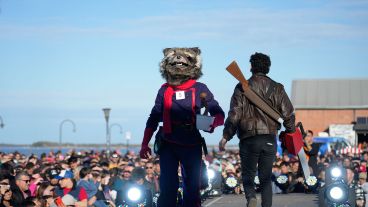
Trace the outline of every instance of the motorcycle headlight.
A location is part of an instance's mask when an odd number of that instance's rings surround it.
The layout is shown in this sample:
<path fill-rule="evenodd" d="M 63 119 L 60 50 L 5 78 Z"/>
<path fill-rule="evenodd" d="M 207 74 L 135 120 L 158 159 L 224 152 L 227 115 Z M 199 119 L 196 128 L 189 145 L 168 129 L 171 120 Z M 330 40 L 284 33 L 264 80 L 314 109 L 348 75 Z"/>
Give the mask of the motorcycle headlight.
<path fill-rule="evenodd" d="M 133 187 L 129 189 L 127 195 L 129 200 L 133 201 L 134 202 L 135 202 L 141 199 L 142 195 L 142 194 L 141 190 L 135 187 Z"/>
<path fill-rule="evenodd" d="M 317 179 L 315 176 L 311 176 L 306 180 L 306 184 L 309 186 L 311 186 L 311 187 L 316 185 L 318 180 Z"/>
<path fill-rule="evenodd" d="M 213 180 L 215 177 L 215 171 L 212 169 L 208 169 L 207 171 L 207 175 L 209 180 Z"/>
<path fill-rule="evenodd" d="M 349 199 L 349 190 L 348 186 L 344 183 L 339 182 L 330 185 L 326 187 L 326 189 L 325 193 L 328 200 L 332 203 L 337 203 L 341 204 L 345 202 Z"/>
<path fill-rule="evenodd" d="M 254 181 L 255 184 L 258 185 L 260 184 L 260 181 L 258 176 L 255 176 Z"/>
<path fill-rule="evenodd" d="M 284 184 L 288 182 L 288 177 L 285 175 L 281 175 L 276 178 L 277 183 L 282 184 Z"/>
<path fill-rule="evenodd" d="M 227 178 L 226 179 L 226 185 L 231 188 L 232 188 L 236 187 L 238 183 L 236 179 L 233 177 L 229 177 Z"/>

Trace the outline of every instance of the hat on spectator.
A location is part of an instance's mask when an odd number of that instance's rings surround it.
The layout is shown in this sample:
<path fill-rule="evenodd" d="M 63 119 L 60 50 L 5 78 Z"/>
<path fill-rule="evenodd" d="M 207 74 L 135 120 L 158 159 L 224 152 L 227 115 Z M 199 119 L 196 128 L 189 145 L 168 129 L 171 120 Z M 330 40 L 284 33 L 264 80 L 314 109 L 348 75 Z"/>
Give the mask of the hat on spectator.
<path fill-rule="evenodd" d="M 56 178 L 58 175 L 58 170 L 56 169 L 50 169 L 48 172 L 49 177 L 52 179 Z"/>
<path fill-rule="evenodd" d="M 365 179 L 366 181 L 367 177 L 367 173 L 366 172 L 363 172 L 359 173 L 359 179 Z"/>
<path fill-rule="evenodd" d="M 74 178 L 73 173 L 72 171 L 68 170 L 61 170 L 59 174 L 54 178 L 59 179 L 70 178 Z"/>

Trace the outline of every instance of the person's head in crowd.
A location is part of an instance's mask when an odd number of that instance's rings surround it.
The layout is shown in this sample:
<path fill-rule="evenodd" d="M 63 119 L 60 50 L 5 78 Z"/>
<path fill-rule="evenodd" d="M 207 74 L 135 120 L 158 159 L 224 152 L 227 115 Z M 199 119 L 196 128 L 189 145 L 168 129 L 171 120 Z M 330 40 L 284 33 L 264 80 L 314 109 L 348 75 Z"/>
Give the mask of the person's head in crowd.
<path fill-rule="evenodd" d="M 349 157 L 345 157 L 343 160 L 343 167 L 347 168 L 351 168 L 352 166 L 352 165 L 351 161 Z"/>
<path fill-rule="evenodd" d="M 70 169 L 70 167 L 67 161 L 66 160 L 62 160 L 58 162 L 61 168 L 62 169 L 66 169 L 64 170 Z"/>
<path fill-rule="evenodd" d="M 12 192 L 10 188 L 4 192 L 5 193 L 1 195 L 1 203 L 5 205 L 3 206 L 11 206 L 12 198 L 13 193 Z"/>
<path fill-rule="evenodd" d="M 33 197 L 29 197 L 27 198 L 26 198 L 22 204 L 22 206 L 27 207 L 35 207 L 40 206 L 41 203 L 39 202 L 37 198 Z"/>
<path fill-rule="evenodd" d="M 325 177 L 326 173 L 325 169 L 323 169 L 318 173 L 320 174 L 316 177 L 321 181 L 325 181 Z"/>
<path fill-rule="evenodd" d="M 92 170 L 91 172 L 92 176 L 91 177 L 91 181 L 95 182 L 93 183 L 100 182 L 101 182 L 101 172 L 104 170 Z"/>
<path fill-rule="evenodd" d="M 111 177 L 109 172 L 107 171 L 102 171 L 101 174 L 101 184 L 104 185 L 108 185 L 110 181 L 110 179 Z"/>
<path fill-rule="evenodd" d="M 306 145 L 311 145 L 313 142 L 313 131 L 309 130 L 306 131 L 306 137 L 305 135 L 304 141 Z"/>
<path fill-rule="evenodd" d="M 14 160 L 18 160 L 17 161 L 21 160 L 21 154 L 20 153 L 16 151 L 14 154 Z"/>
<path fill-rule="evenodd" d="M 354 180 L 354 170 L 351 168 L 346 168 L 347 176 L 347 182 L 348 184 L 352 184 L 352 183 Z"/>
<path fill-rule="evenodd" d="M 73 170 L 74 178 L 75 180 L 79 181 L 81 179 L 80 174 L 80 170 L 85 166 L 80 165 L 78 166 Z"/>
<path fill-rule="evenodd" d="M 4 175 L 8 175 L 15 176 L 15 169 L 13 165 L 13 162 L 11 161 L 9 161 L 0 165 L 0 174 Z"/>
<path fill-rule="evenodd" d="M 133 169 L 131 174 L 131 178 L 129 179 L 135 183 L 142 185 L 144 182 L 144 181 L 146 174 L 144 168 L 140 167 L 137 167 Z"/>
<path fill-rule="evenodd" d="M 57 168 L 51 168 L 47 170 L 46 173 L 46 178 L 49 180 L 50 184 L 54 186 L 58 185 L 58 181 L 59 182 L 57 178 L 57 177 L 61 170 Z"/>
<path fill-rule="evenodd" d="M 72 156 L 68 159 L 68 163 L 69 167 L 73 170 L 76 169 L 79 165 L 79 161 L 78 157 L 74 156 Z"/>
<path fill-rule="evenodd" d="M 103 161 L 101 162 L 100 163 L 100 167 L 105 170 L 109 170 L 109 163 L 107 161 Z"/>
<path fill-rule="evenodd" d="M 91 168 L 87 167 L 83 167 L 79 172 L 79 175 L 80 179 L 87 180 L 92 179 L 92 172 Z"/>
<path fill-rule="evenodd" d="M 299 167 L 299 162 L 297 161 L 292 161 L 291 164 L 291 172 L 294 173 L 298 173 Z"/>
<path fill-rule="evenodd" d="M 11 191 L 10 186 L 10 182 L 9 175 L 6 175 L 0 174 L 0 197 L 4 197 L 7 191 Z M 11 195 L 10 196 L 11 198 Z"/>
<path fill-rule="evenodd" d="M 353 160 L 352 162 L 352 166 L 354 170 L 354 172 L 359 173 L 360 171 L 360 160 Z"/>
<path fill-rule="evenodd" d="M 30 181 L 30 177 L 26 172 L 22 171 L 20 172 L 18 172 L 15 177 L 15 183 L 18 188 L 23 192 L 25 192 L 29 190 Z"/>
<path fill-rule="evenodd" d="M 42 163 L 47 162 L 47 157 L 46 153 L 42 153 L 40 156 L 40 159 Z"/>
<path fill-rule="evenodd" d="M 118 153 L 115 152 L 111 154 L 110 158 L 110 162 L 114 164 L 116 164 L 120 161 L 119 160 L 120 157 Z"/>
<path fill-rule="evenodd" d="M 154 172 L 153 167 L 154 169 L 153 163 L 149 162 L 147 162 L 145 166 L 145 171 L 147 175 L 152 176 L 153 176 Z"/>
<path fill-rule="evenodd" d="M 365 152 L 363 155 L 363 160 L 368 161 L 368 152 Z"/>
<path fill-rule="evenodd" d="M 282 160 L 286 162 L 289 162 L 290 161 L 290 157 L 289 157 L 288 153 L 284 152 L 283 155 Z"/>
<path fill-rule="evenodd" d="M 36 193 L 36 197 L 41 198 L 44 196 L 53 196 L 54 194 L 54 192 L 55 186 L 53 186 L 48 182 L 44 182 L 40 183 Z"/>
<path fill-rule="evenodd" d="M 125 180 L 129 180 L 131 176 L 131 174 L 134 168 L 133 166 L 129 166 L 129 165 L 125 167 L 123 171 L 122 178 Z"/>
<path fill-rule="evenodd" d="M 90 165 L 92 168 L 96 166 L 99 166 L 99 161 L 95 158 L 94 158 L 90 160 Z"/>
<path fill-rule="evenodd" d="M 32 154 L 28 159 L 28 164 L 30 162 L 34 164 L 35 166 L 37 164 L 38 160 L 37 156 Z"/>
<path fill-rule="evenodd" d="M 229 164 L 225 169 L 225 173 L 227 177 L 230 176 L 236 176 L 236 171 L 233 165 L 231 164 Z"/>
<path fill-rule="evenodd" d="M 76 184 L 74 178 L 73 172 L 70 170 L 61 170 L 59 174 L 55 177 L 59 180 L 59 185 L 62 189 L 66 188 L 68 189 L 72 189 L 75 185 Z"/>
<path fill-rule="evenodd" d="M 367 173 L 365 172 L 360 172 L 358 177 L 359 179 L 359 184 L 362 185 L 367 182 Z"/>
<path fill-rule="evenodd" d="M 39 185 L 39 186 L 36 193 L 36 197 L 40 203 L 42 205 L 40 205 L 41 207 L 46 206 L 50 206 L 54 201 L 54 186 L 50 185 L 50 183 L 48 182 L 44 182 Z"/>
<path fill-rule="evenodd" d="M 113 168 L 109 170 L 109 175 L 110 173 L 111 177 L 117 177 L 121 176 L 123 169 L 122 169 L 115 167 L 117 168 Z"/>
<path fill-rule="evenodd" d="M 280 164 L 280 168 L 281 174 L 288 174 L 290 172 L 289 163 L 287 162 L 283 162 Z"/>
<path fill-rule="evenodd" d="M 281 173 L 281 170 L 279 165 L 275 164 L 273 164 L 272 169 L 272 173 L 277 174 Z"/>
<path fill-rule="evenodd" d="M 43 178 L 41 175 L 40 169 L 36 169 L 32 171 L 34 172 L 31 174 L 27 173 L 29 174 L 31 179 L 31 183 L 33 183 L 37 185 L 38 184 L 42 182 L 43 182 L 44 179 Z"/>

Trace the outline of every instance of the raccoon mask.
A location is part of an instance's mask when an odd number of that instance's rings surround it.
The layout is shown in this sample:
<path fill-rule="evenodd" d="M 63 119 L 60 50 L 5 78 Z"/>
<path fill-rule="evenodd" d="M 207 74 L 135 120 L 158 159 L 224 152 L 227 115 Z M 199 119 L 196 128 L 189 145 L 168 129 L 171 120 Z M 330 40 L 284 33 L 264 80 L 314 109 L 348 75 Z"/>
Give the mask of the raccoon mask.
<path fill-rule="evenodd" d="M 163 50 L 164 57 L 160 64 L 160 70 L 162 77 L 166 80 L 168 84 L 173 85 L 179 85 L 190 79 L 194 79 L 196 80 L 202 76 L 202 72 L 201 69 L 202 67 L 200 53 L 200 49 L 196 47 L 192 48 L 167 48 Z"/>

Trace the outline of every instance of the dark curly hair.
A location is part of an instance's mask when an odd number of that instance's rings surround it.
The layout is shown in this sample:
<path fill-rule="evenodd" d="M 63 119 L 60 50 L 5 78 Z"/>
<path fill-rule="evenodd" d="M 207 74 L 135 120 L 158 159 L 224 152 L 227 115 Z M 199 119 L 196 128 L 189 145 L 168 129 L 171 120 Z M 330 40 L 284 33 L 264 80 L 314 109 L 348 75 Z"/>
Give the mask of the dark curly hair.
<path fill-rule="evenodd" d="M 255 54 L 251 55 L 250 59 L 251 67 L 252 67 L 251 70 L 252 73 L 259 73 L 268 74 L 271 64 L 270 57 L 267 55 L 261 53 L 257 53 L 257 51 Z"/>

